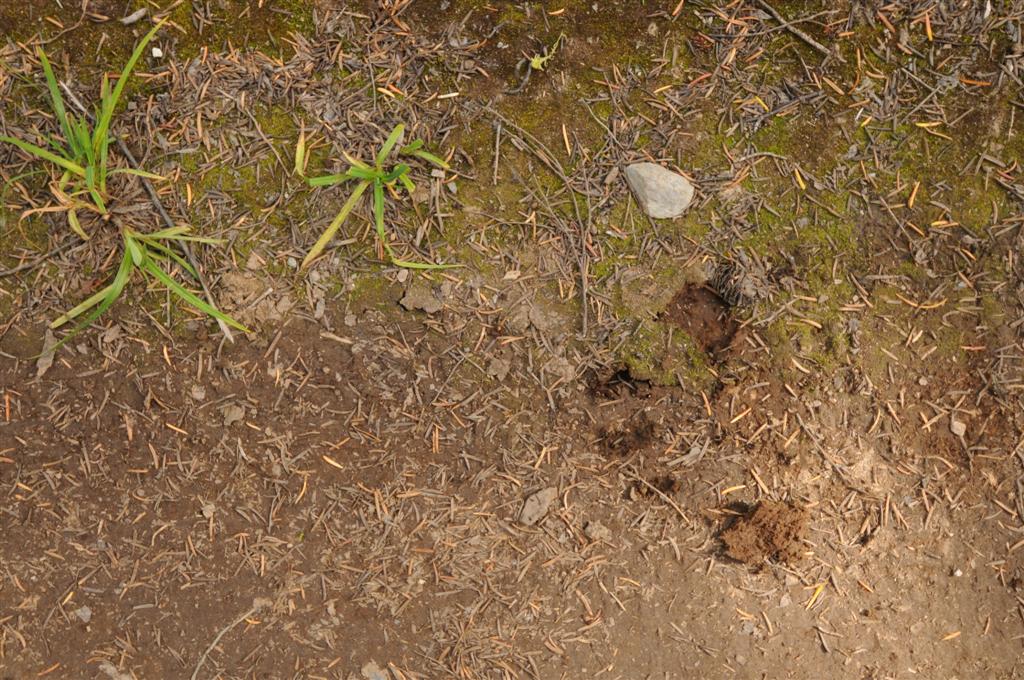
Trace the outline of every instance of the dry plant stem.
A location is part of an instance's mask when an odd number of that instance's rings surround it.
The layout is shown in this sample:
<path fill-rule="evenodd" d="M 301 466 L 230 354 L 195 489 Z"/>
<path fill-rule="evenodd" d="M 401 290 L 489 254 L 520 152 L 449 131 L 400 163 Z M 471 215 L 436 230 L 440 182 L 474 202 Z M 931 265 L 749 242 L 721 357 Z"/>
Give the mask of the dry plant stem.
<path fill-rule="evenodd" d="M 253 603 L 252 607 L 222 629 L 220 631 L 200 657 L 190 677 L 192 680 L 196 680 L 200 671 L 210 654 L 216 647 L 224 636 L 235 627 L 272 603 L 263 598 L 256 598 Z"/>
<path fill-rule="evenodd" d="M 0 279 L 26 270 L 30 270 L 42 264 L 51 258 L 71 248 L 80 242 L 77 238 L 57 246 L 46 253 L 29 261 L 5 270 L 0 270 Z"/>
<path fill-rule="evenodd" d="M 667 495 L 649 482 L 635 473 L 630 472 L 630 475 L 634 481 L 638 482 L 648 489 L 656 494 L 672 507 L 683 520 L 689 522 L 689 519 L 680 506 Z"/>
<path fill-rule="evenodd" d="M 194 269 L 207 301 L 212 306 L 216 307 L 216 303 L 213 297 L 204 275 L 196 260 L 191 248 L 187 242 L 179 242 L 179 246 Z M 151 181 L 144 176 L 139 178 L 166 228 L 172 228 L 176 225 L 164 207 Z M 121 137 L 111 134 L 120 150 L 133 169 L 139 169 L 139 164 Z M 61 86 L 71 101 L 85 117 L 93 118 L 84 106 L 65 83 L 61 81 Z M 234 342 L 233 335 L 227 324 L 219 319 L 215 319 L 222 332 L 230 342 Z"/>
<path fill-rule="evenodd" d="M 833 56 L 832 52 L 805 32 L 797 28 L 790 22 L 786 20 L 768 3 L 764 0 L 754 0 L 758 5 L 772 16 L 785 29 L 814 49 L 826 56 Z"/>

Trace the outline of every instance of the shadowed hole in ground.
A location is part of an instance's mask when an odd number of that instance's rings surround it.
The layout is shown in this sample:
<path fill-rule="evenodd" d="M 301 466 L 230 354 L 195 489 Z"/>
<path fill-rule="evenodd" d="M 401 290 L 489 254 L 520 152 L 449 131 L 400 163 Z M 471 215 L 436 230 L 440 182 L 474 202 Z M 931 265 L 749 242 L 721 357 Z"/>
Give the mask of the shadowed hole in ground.
<path fill-rule="evenodd" d="M 719 295 L 705 287 L 691 284 L 684 287 L 673 298 L 659 319 L 680 329 L 692 337 L 697 344 L 707 353 L 713 355 L 729 346 L 740 326 L 732 316 L 728 305 Z"/>

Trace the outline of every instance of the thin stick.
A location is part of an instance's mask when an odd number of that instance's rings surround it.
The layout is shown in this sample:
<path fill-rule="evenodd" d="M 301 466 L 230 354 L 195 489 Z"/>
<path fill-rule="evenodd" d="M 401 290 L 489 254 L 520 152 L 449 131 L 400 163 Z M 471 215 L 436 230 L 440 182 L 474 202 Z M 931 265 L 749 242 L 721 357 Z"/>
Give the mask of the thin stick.
<path fill-rule="evenodd" d="M 639 482 L 658 495 L 674 509 L 682 518 L 688 522 L 690 521 L 678 504 L 660 490 L 638 475 L 634 473 L 630 473 L 633 479 Z"/>
<path fill-rule="evenodd" d="M 20 272 L 26 270 L 32 269 L 38 266 L 53 257 L 76 245 L 80 245 L 79 239 L 74 239 L 55 247 L 48 252 L 29 261 L 8 269 L 0 270 L 0 279 Z"/>
<path fill-rule="evenodd" d="M 196 680 L 201 669 L 210 654 L 219 643 L 223 637 L 235 627 L 264 608 L 272 604 L 269 600 L 262 598 L 256 598 L 253 603 L 252 607 L 220 631 L 201 656 L 192 674 L 190 680 Z"/>
<path fill-rule="evenodd" d="M 786 20 L 769 4 L 764 0 L 754 0 L 758 5 L 767 12 L 785 29 L 814 49 L 826 56 L 832 56 L 833 53 L 809 35 Z"/>

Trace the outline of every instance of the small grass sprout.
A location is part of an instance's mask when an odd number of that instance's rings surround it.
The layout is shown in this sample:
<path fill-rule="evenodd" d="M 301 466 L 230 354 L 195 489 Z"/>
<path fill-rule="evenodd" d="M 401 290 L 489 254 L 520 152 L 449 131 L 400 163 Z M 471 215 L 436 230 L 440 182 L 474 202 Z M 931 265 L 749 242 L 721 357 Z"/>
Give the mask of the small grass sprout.
<path fill-rule="evenodd" d="M 176 296 L 200 311 L 243 332 L 249 332 L 247 328 L 217 309 L 177 282 L 160 267 L 162 261 L 171 260 L 198 280 L 198 274 L 188 261 L 175 252 L 174 246 L 184 242 L 208 244 L 222 243 L 221 240 L 189 235 L 190 227 L 179 226 L 143 234 L 128 228 L 123 229 L 123 255 L 112 282 L 52 322 L 49 326 L 54 329 L 89 312 L 79 323 L 70 335 L 61 340 L 58 346 L 65 343 L 107 311 L 120 297 L 136 271 L 163 284 Z"/>
<path fill-rule="evenodd" d="M 68 111 L 56 77 L 45 51 L 40 47 L 37 52 L 45 75 L 52 111 L 58 123 L 62 139 L 47 135 L 48 149 L 10 136 L 0 136 L 0 142 L 9 143 L 36 158 L 56 166 L 62 173 L 57 181 L 51 185 L 51 190 L 63 210 L 67 211 L 69 226 L 83 239 L 89 239 L 78 217 L 78 210 L 88 210 L 103 216 L 108 214 L 107 180 L 109 176 L 120 173 L 135 175 L 151 179 L 163 179 L 157 175 L 132 168 L 109 168 L 110 128 L 116 108 L 133 69 L 147 45 L 165 22 L 160 22 L 151 29 L 138 44 L 113 86 L 105 75 L 102 81 L 99 104 L 96 109 L 94 123 L 84 117 L 79 117 Z"/>
<path fill-rule="evenodd" d="M 344 153 L 350 167 L 342 173 L 311 178 L 307 182 L 314 187 L 327 187 L 354 180 L 357 184 L 337 215 L 304 258 L 301 267 L 306 268 L 320 255 L 353 210 L 367 189 L 372 189 L 374 222 L 377 235 L 392 264 L 402 267 L 416 269 L 438 269 L 450 267 L 451 265 L 405 261 L 396 257 L 390 245 L 384 222 L 385 204 L 385 190 L 397 198 L 399 189 L 403 188 L 411 195 L 416 188 L 410 177 L 411 167 L 403 162 L 386 169 L 385 163 L 404 133 L 404 125 L 399 124 L 392 131 L 377 153 L 373 167 Z M 415 157 L 443 169 L 450 167 L 443 159 L 423 149 L 424 142 L 419 139 L 397 149 L 400 155 Z"/>

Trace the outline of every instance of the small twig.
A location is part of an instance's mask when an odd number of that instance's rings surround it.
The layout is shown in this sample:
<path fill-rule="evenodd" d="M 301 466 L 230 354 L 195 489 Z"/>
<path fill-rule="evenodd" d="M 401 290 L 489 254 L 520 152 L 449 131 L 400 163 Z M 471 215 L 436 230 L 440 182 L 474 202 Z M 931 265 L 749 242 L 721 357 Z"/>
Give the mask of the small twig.
<path fill-rule="evenodd" d="M 781 27 L 788 31 L 814 49 L 826 56 L 833 56 L 832 52 L 808 34 L 795 26 L 790 22 L 784 19 L 769 3 L 764 0 L 755 0 L 756 4 L 770 14 L 774 19 L 780 23 Z"/>
<path fill-rule="evenodd" d="M 225 628 L 221 629 L 214 639 L 200 657 L 194 670 L 190 677 L 190 680 L 196 680 L 201 669 L 210 654 L 219 643 L 223 637 L 235 627 L 262 609 L 271 605 L 270 600 L 263 598 L 255 598 L 252 607 L 229 624 Z"/>
<path fill-rule="evenodd" d="M 631 472 L 631 476 L 634 480 L 639 482 L 662 498 L 667 503 L 686 521 L 690 521 L 684 512 L 677 503 L 660 490 L 636 474 Z"/>
<path fill-rule="evenodd" d="M 0 278 L 4 278 L 23 271 L 33 269 L 53 257 L 76 245 L 82 244 L 78 239 L 75 239 L 55 247 L 48 252 L 29 261 L 8 269 L 0 270 Z"/>

